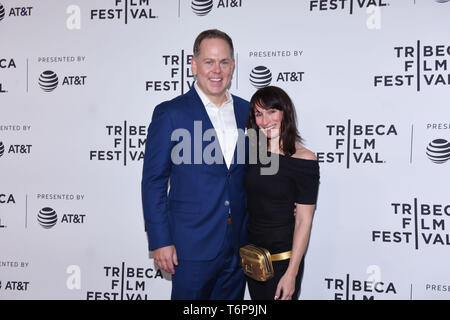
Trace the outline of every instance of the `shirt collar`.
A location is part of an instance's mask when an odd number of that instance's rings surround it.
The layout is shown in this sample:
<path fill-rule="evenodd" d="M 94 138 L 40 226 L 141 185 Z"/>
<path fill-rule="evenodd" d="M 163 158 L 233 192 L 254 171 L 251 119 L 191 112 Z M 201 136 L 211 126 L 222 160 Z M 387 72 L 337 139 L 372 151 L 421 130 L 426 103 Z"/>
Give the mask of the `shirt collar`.
<path fill-rule="evenodd" d="M 198 94 L 202 102 L 205 107 L 209 105 L 210 104 L 215 105 L 215 104 L 211 102 L 204 92 L 198 87 L 197 82 L 195 82 L 194 85 L 194 87 Z M 226 95 L 226 101 L 222 104 L 225 105 L 233 101 L 232 97 L 228 89 L 225 93 Z"/>

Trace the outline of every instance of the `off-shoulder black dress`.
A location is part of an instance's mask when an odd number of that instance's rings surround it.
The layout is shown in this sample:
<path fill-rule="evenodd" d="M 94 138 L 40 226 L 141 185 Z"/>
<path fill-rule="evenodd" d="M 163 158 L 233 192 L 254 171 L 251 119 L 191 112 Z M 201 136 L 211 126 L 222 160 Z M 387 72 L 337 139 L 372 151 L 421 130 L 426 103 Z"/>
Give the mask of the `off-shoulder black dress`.
<path fill-rule="evenodd" d="M 254 164 L 249 164 L 245 178 L 245 185 L 248 201 L 249 220 L 247 225 L 249 243 L 266 248 L 273 254 L 291 250 L 292 246 L 295 223 L 294 209 L 295 203 L 304 204 L 316 204 L 319 181 L 319 166 L 317 160 L 309 160 L 279 155 L 279 171 L 273 175 L 261 175 L 261 169 L 270 165 Z M 247 277 L 249 292 L 253 300 L 274 299 L 275 294 L 278 283 L 288 267 L 289 260 L 273 262 L 275 276 L 263 283 Z M 299 294 L 304 263 L 302 259 L 296 281 L 296 289 L 292 299 L 297 299 Z"/>

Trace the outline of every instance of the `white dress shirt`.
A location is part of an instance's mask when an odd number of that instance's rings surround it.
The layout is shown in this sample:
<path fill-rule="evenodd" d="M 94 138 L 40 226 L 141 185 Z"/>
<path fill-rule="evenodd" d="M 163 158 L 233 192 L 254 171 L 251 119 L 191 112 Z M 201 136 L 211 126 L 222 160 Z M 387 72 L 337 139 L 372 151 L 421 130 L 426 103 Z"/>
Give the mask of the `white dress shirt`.
<path fill-rule="evenodd" d="M 237 125 L 234 110 L 233 100 L 231 95 L 227 89 L 226 96 L 227 99 L 220 107 L 211 102 L 198 86 L 196 82 L 194 86 L 205 108 L 213 126 L 216 132 L 217 136 L 225 162 L 228 168 L 230 168 L 238 137 Z"/>

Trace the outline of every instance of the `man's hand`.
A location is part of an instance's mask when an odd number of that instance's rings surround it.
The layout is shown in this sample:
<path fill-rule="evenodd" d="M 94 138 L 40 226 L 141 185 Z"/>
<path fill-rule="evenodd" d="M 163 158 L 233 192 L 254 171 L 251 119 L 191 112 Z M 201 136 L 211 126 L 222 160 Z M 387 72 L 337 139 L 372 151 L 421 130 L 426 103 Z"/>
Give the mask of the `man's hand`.
<path fill-rule="evenodd" d="M 173 245 L 169 245 L 171 246 L 167 246 L 159 248 L 155 250 L 154 251 L 154 260 L 157 265 L 164 271 L 169 273 L 173 275 L 175 273 L 174 266 L 174 265 L 178 266 L 178 261 L 175 246 Z"/>

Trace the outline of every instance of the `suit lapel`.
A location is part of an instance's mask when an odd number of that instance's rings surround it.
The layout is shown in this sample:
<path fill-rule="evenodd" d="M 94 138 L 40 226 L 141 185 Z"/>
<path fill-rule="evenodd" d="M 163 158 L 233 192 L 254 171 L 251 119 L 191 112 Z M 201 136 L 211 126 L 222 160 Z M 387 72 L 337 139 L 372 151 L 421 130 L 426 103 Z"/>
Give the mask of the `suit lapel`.
<path fill-rule="evenodd" d="M 193 107 L 192 108 L 193 115 L 195 120 L 200 120 L 202 124 L 202 138 L 203 144 L 202 153 L 206 146 L 212 142 L 207 141 L 203 141 L 203 134 L 208 130 L 214 130 L 214 136 L 217 142 L 217 146 L 216 151 L 221 153 L 218 156 L 220 157 L 222 164 L 218 163 L 216 165 L 223 167 L 223 170 L 227 171 L 227 167 L 224 158 L 222 150 L 218 142 L 217 133 L 211 121 L 204 105 L 194 87 L 193 85 L 190 91 L 186 94 L 190 100 L 189 104 Z"/>
<path fill-rule="evenodd" d="M 245 152 L 246 154 L 245 145 L 245 131 L 247 120 L 247 113 L 244 107 L 238 103 L 236 97 L 233 98 L 234 104 L 234 112 L 236 120 L 236 123 L 238 131 L 238 137 L 235 148 L 232 163 L 230 167 L 229 171 L 231 171 L 239 164 L 243 164 L 245 161 Z"/>
<path fill-rule="evenodd" d="M 210 129 L 214 129 L 214 128 L 211 121 L 201 100 L 194 87 L 193 85 L 192 88 L 186 94 L 190 101 L 189 100 L 189 105 L 191 106 L 194 119 L 198 119 L 198 120 L 202 121 L 202 125 L 203 131 Z"/>
<path fill-rule="evenodd" d="M 238 139 L 234 151 L 232 163 L 229 169 L 227 168 L 220 145 L 219 143 L 218 146 L 223 168 L 227 171 L 232 171 L 238 164 L 242 164 L 245 160 L 245 130 L 247 121 L 248 111 L 245 107 L 238 103 L 236 97 L 233 97 L 233 106 L 236 123 L 238 131 Z M 215 139 L 217 139 L 217 134 L 206 110 L 198 94 L 193 86 L 185 95 L 190 99 L 189 104 L 192 108 L 193 118 L 202 122 L 202 134 L 207 130 L 211 129 L 215 131 Z M 204 142 L 203 144 L 203 148 L 210 142 Z"/>

